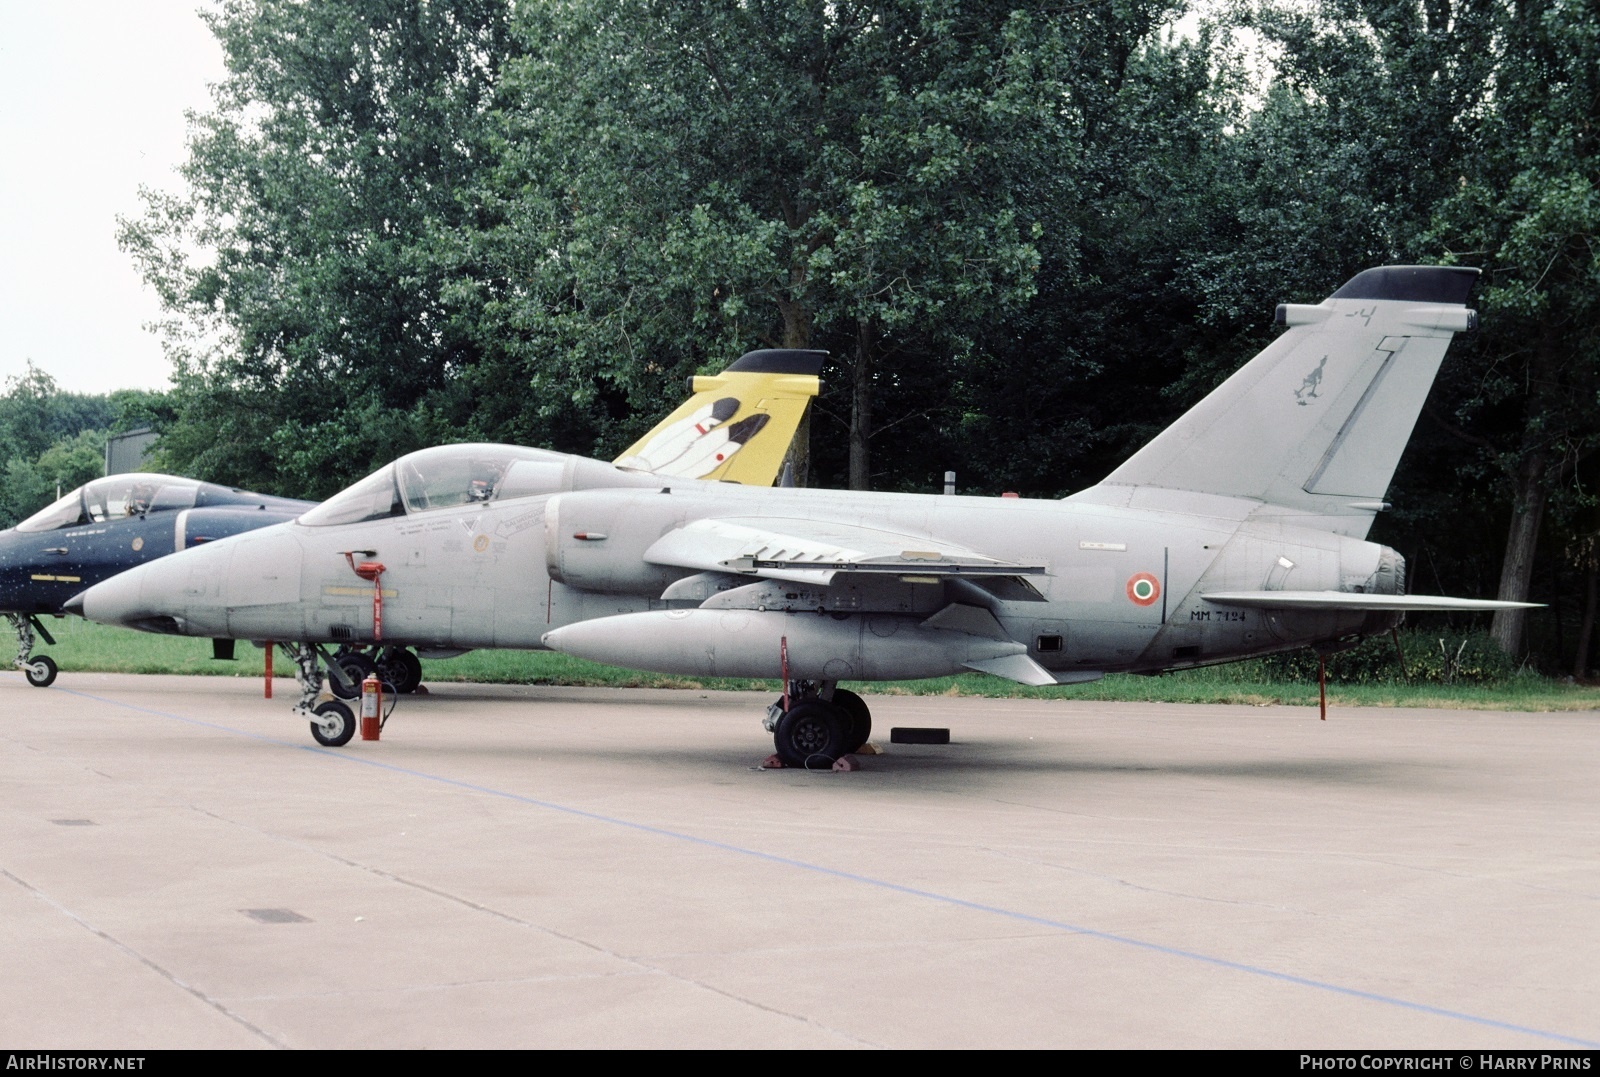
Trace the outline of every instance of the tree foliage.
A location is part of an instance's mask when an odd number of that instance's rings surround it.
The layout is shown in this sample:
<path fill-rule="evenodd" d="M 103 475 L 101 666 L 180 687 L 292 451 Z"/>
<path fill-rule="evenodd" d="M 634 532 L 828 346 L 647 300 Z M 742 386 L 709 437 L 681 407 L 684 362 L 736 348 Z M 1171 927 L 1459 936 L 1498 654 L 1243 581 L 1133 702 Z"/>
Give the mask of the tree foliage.
<path fill-rule="evenodd" d="M 506 6 L 501 0 L 365 0 L 361 3 L 302 3 L 295 0 L 229 0 L 207 17 L 224 50 L 228 76 L 216 87 L 214 109 L 193 118 L 183 194 L 147 191 L 144 218 L 125 222 L 121 238 L 168 309 L 181 420 L 167 436 L 166 458 L 217 480 L 315 495 L 331 493 L 371 463 L 438 439 L 450 426 L 452 377 L 475 362 L 480 352 L 444 301 L 443 272 L 435 247 L 471 215 L 459 196 L 484 159 L 484 127 L 500 65 L 512 51 Z"/>
<path fill-rule="evenodd" d="M 58 495 L 103 474 L 105 445 L 110 434 L 157 423 L 163 419 L 165 394 L 129 389 L 105 396 L 74 393 L 61 390 L 51 375 L 29 363 L 24 374 L 8 378 L 0 398 L 0 468 L 5 476 L 0 489 L 0 527 L 9 527 L 53 501 Z"/>

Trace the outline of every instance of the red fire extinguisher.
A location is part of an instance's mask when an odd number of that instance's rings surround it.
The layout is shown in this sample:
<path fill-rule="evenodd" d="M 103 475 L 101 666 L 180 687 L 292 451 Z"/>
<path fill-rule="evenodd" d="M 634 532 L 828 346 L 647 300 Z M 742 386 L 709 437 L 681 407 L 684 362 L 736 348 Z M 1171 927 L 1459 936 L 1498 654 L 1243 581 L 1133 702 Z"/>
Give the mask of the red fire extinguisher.
<path fill-rule="evenodd" d="M 360 713 L 360 730 L 362 740 L 376 741 L 380 739 L 382 704 L 382 684 L 375 673 L 369 673 L 362 682 L 362 689 Z"/>

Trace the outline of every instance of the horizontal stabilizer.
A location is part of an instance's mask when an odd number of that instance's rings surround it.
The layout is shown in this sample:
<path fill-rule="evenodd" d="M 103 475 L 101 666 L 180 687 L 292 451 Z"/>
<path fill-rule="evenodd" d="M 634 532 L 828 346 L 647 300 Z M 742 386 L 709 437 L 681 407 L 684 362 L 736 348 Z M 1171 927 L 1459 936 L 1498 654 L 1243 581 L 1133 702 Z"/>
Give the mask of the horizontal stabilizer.
<path fill-rule="evenodd" d="M 1417 595 L 1387 595 L 1329 591 L 1283 591 L 1215 592 L 1201 595 L 1206 602 L 1222 605 L 1267 609 L 1409 611 L 1449 611 L 1474 612 L 1535 608 L 1541 604 L 1507 601 L 1467 599 L 1441 596 Z"/>

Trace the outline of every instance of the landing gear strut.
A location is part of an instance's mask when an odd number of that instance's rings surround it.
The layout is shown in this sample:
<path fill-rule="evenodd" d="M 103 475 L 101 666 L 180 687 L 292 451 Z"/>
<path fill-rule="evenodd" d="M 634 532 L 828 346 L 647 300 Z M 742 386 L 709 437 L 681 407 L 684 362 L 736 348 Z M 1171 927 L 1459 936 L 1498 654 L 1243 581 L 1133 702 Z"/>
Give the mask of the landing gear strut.
<path fill-rule="evenodd" d="M 46 643 L 54 645 L 55 641 L 32 614 L 13 613 L 8 615 L 17 633 L 18 653 L 14 663 L 15 667 L 23 671 L 29 684 L 41 688 L 49 686 L 56 678 L 59 668 L 52 659 L 44 655 L 32 656 L 36 630 Z"/>
<path fill-rule="evenodd" d="M 309 718 L 310 729 L 313 737 L 319 744 L 332 747 L 344 746 L 352 739 L 356 728 L 355 717 L 350 708 L 336 699 L 317 703 L 323 687 L 323 665 L 333 663 L 314 643 L 279 643 L 280 648 L 296 663 L 296 679 L 302 693 L 295 711 Z M 332 677 L 337 684 L 338 675 Z"/>
<path fill-rule="evenodd" d="M 857 694 L 836 687 L 836 682 L 791 681 L 788 697 L 789 708 L 784 710 L 784 696 L 769 707 L 764 725 L 773 733 L 777 755 L 789 768 L 828 769 L 840 757 L 857 751 L 867 742 L 871 731 L 870 710 Z"/>

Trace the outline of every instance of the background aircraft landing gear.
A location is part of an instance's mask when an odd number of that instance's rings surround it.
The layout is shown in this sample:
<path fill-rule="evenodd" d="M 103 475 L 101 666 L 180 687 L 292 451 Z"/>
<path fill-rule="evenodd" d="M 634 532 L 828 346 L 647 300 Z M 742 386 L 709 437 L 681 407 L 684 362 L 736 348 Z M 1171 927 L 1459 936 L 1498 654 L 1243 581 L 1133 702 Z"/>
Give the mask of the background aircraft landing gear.
<path fill-rule="evenodd" d="M 56 678 L 58 671 L 56 663 L 46 655 L 31 656 L 35 640 L 35 628 L 51 645 L 55 642 L 31 614 L 8 614 L 17 634 L 18 650 L 14 666 L 23 671 L 29 684 L 41 688 L 49 686 Z"/>
<path fill-rule="evenodd" d="M 791 687 L 789 711 L 782 711 L 782 698 L 769 709 L 769 727 L 773 733 L 777 754 L 786 766 L 810 769 L 827 769 L 840 757 L 858 751 L 871 735 L 871 715 L 866 703 L 855 693 L 835 688 L 832 683 L 795 682 Z"/>

